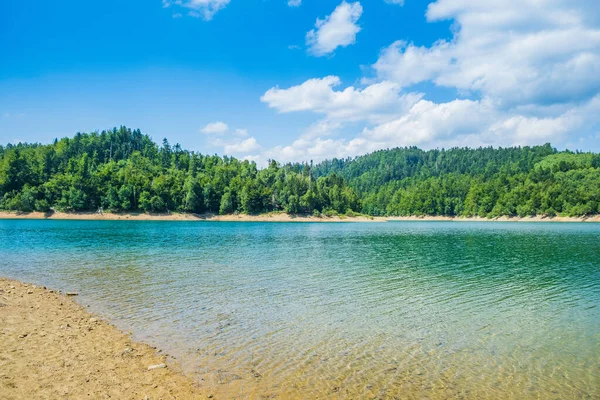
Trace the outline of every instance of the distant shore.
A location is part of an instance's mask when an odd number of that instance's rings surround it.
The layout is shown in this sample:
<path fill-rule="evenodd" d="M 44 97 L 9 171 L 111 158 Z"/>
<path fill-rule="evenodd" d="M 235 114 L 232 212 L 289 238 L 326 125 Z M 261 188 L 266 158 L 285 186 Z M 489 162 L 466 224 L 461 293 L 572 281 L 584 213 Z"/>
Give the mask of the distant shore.
<path fill-rule="evenodd" d="M 84 398 L 151 399 L 163 398 L 198 399 L 212 397 L 211 388 L 198 386 L 190 379 L 166 365 L 166 357 L 150 346 L 134 342 L 131 338 L 97 316 L 91 314 L 64 294 L 45 288 L 0 277 L 0 371 L 0 399 L 34 399 L 43 398 L 80 399 Z"/>
<path fill-rule="evenodd" d="M 600 215 L 592 215 L 594 216 L 576 217 L 565 217 L 557 216 L 553 217 L 543 216 L 519 217 L 508 217 L 506 216 L 490 219 L 482 217 L 455 217 L 433 216 L 420 216 L 398 217 L 385 217 L 385 221 L 447 221 L 470 222 L 600 222 Z"/>
<path fill-rule="evenodd" d="M 71 213 L 57 212 L 50 213 L 34 212 L 29 213 L 0 211 L 0 219 L 42 219 L 65 220 L 121 220 L 144 221 L 212 221 L 235 222 L 364 222 L 385 221 L 385 219 L 379 217 L 375 218 L 366 216 L 346 217 L 347 216 L 318 217 L 303 215 L 294 215 L 283 213 L 273 213 L 254 215 L 239 214 L 235 215 L 200 214 L 184 213 L 115 213 L 75 212 Z"/>
<path fill-rule="evenodd" d="M 479 217 L 415 216 L 399 217 L 342 216 L 318 217 L 307 215 L 294 215 L 283 213 L 272 213 L 257 215 L 247 215 L 243 214 L 231 215 L 176 213 L 153 214 L 145 213 L 115 213 L 75 212 L 71 213 L 57 212 L 46 213 L 38 212 L 32 212 L 26 213 L 22 212 L 0 211 L 0 219 L 38 219 L 67 220 L 121 220 L 144 221 L 211 221 L 234 222 L 304 222 L 327 223 L 358 222 L 420 221 L 448 221 L 473 222 L 600 222 L 600 215 L 581 217 L 563 217 L 559 216 L 553 217 L 542 216 L 522 217 L 502 217 L 491 219 Z"/>

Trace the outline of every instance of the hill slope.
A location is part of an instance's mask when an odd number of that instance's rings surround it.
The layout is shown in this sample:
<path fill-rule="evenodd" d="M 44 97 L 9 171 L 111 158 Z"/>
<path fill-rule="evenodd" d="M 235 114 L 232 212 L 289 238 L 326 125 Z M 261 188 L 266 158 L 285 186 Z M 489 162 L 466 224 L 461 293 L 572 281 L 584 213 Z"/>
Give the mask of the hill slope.
<path fill-rule="evenodd" d="M 165 138 L 161 147 L 139 131 L 122 127 L 98 133 L 79 133 L 72 138 L 64 138 L 48 145 L 30 144 L 0 146 L 0 209 L 26 211 L 94 211 L 100 209 L 119 212 L 134 211 L 159 212 L 163 211 L 237 213 L 255 214 L 276 211 L 292 213 L 328 214 L 360 212 L 371 215 L 500 216 L 555 215 L 580 216 L 600 213 L 600 154 L 560 152 L 548 145 L 529 147 L 433 150 L 424 151 L 414 147 L 383 150 L 352 159 L 326 161 L 312 167 L 307 164 L 279 164 L 273 160 L 267 168 L 258 169 L 255 163 L 224 156 L 204 155 L 184 150 L 179 145 L 171 146 Z"/>
<path fill-rule="evenodd" d="M 542 146 L 528 147 L 470 149 L 466 148 L 424 151 L 413 147 L 378 151 L 371 154 L 353 159 L 325 161 L 314 168 L 313 172 L 317 177 L 335 173 L 345 179 L 361 198 L 362 212 L 373 215 L 453 215 L 494 217 L 504 215 L 553 215 L 560 214 L 575 216 L 599 213 L 600 195 L 600 155 L 589 153 L 559 152 L 548 144 Z"/>

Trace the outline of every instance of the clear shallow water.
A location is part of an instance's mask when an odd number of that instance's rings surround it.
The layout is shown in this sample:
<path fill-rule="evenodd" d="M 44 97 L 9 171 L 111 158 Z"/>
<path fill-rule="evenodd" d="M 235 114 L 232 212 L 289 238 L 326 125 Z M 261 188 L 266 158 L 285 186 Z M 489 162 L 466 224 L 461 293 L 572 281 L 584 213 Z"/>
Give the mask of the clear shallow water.
<path fill-rule="evenodd" d="M 121 221 L 0 221 L 0 275 L 82 293 L 78 300 L 107 317 L 120 328 L 134 332 L 134 338 L 156 345 L 176 357 L 176 362 L 218 398 L 432 398 L 520 399 L 529 398 L 600 398 L 600 224 L 416 222 L 347 224 L 147 222 Z"/>

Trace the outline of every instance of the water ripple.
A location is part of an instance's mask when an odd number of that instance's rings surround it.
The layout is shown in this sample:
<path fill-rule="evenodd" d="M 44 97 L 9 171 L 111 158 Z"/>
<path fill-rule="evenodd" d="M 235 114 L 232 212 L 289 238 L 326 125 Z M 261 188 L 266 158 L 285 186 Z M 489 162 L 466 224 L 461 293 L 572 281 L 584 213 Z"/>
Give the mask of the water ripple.
<path fill-rule="evenodd" d="M 82 293 L 80 300 L 128 331 L 176 356 L 176 361 L 202 385 L 210 386 L 224 398 L 260 398 L 277 395 L 282 398 L 519 398 L 600 398 L 600 372 L 600 226 L 591 224 L 431 223 L 344 224 L 280 224 L 47 221 L 0 221 L 0 270 L 3 275 Z"/>

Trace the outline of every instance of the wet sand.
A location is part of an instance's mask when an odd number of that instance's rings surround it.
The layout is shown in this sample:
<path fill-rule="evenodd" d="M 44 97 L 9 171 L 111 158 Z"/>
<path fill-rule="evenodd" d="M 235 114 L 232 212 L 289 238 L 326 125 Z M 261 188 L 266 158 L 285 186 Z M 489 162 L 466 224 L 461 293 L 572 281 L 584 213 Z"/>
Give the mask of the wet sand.
<path fill-rule="evenodd" d="M 166 359 L 149 346 L 133 342 L 130 337 L 88 312 L 69 297 L 40 287 L 0 278 L 0 399 L 117 399 L 203 399 L 213 395 L 196 386 L 189 378 L 165 366 Z"/>
<path fill-rule="evenodd" d="M 349 222 L 377 222 L 400 221 L 448 221 L 471 222 L 487 222 L 491 221 L 502 222 L 600 222 L 600 215 L 581 217 L 548 217 L 544 216 L 522 217 L 502 217 L 491 219 L 477 217 L 416 216 L 398 217 L 379 217 L 361 216 L 349 217 L 345 216 L 325 217 L 317 217 L 306 215 L 292 215 L 284 213 L 272 213 L 257 215 L 247 215 L 243 214 L 235 215 L 200 214 L 180 213 L 157 214 L 137 213 L 101 213 L 85 212 L 69 213 L 57 212 L 49 213 L 33 212 L 27 213 L 0 211 L 0 219 L 41 219 L 64 220 L 112 220 L 153 221 L 211 221 L 234 222 L 320 222 L 324 223 Z"/>

